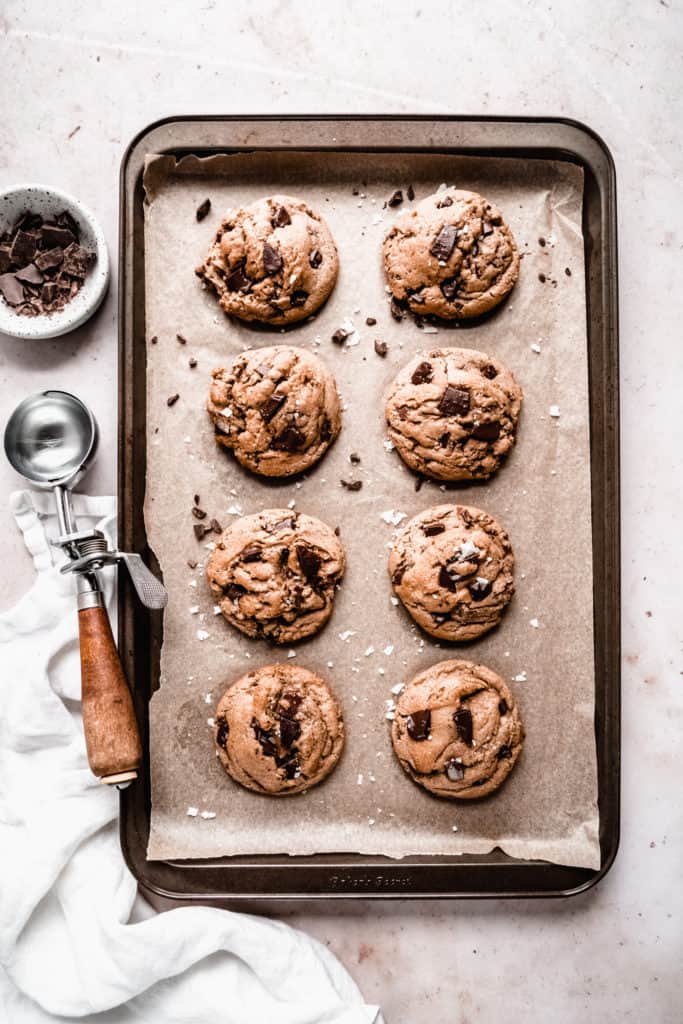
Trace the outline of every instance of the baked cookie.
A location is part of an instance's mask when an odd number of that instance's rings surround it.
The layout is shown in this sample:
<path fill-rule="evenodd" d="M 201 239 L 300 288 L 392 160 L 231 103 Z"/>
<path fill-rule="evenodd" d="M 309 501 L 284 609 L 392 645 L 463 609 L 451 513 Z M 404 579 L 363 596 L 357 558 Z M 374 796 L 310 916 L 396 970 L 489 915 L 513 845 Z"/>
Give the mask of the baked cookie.
<path fill-rule="evenodd" d="M 267 639 L 278 644 L 292 643 L 318 632 L 331 615 L 335 592 L 345 570 L 345 557 L 341 543 L 331 528 L 316 518 L 287 509 L 272 509 L 240 518 L 221 533 L 207 564 L 206 573 L 213 596 L 226 620 L 248 636 Z"/>
<path fill-rule="evenodd" d="M 278 664 L 261 667 L 243 676 L 227 689 L 217 706 L 214 718 L 214 736 L 221 764 L 234 780 L 250 790 L 276 796 L 294 794 L 308 789 L 322 781 L 337 765 L 344 743 L 344 727 L 341 709 L 332 691 L 319 676 L 300 666 Z"/>
<path fill-rule="evenodd" d="M 522 749 L 524 733 L 520 715 L 508 686 L 497 674 L 487 667 L 460 660 L 442 661 L 419 674 L 406 687 L 398 699 L 392 727 L 392 744 L 401 765 L 414 781 L 436 795 L 454 799 L 473 799 L 487 795 L 497 789 L 510 773 Z"/>
<path fill-rule="evenodd" d="M 250 350 L 242 353 L 229 368 L 214 368 L 207 407 L 214 425 L 216 441 L 221 446 L 232 449 L 238 461 L 253 472 L 270 477 L 286 477 L 302 472 L 318 461 L 339 433 L 341 425 L 340 403 L 334 377 L 317 356 L 304 349 L 284 345 Z"/>
<path fill-rule="evenodd" d="M 498 209 L 478 193 L 449 188 L 423 199 L 415 208 L 400 215 L 385 239 L 383 249 L 384 265 L 389 287 L 395 299 L 417 314 L 431 314 L 444 319 L 462 319 L 481 316 L 502 301 L 516 282 L 519 271 L 519 257 L 514 237 Z"/>
<path fill-rule="evenodd" d="M 385 410 L 389 436 L 404 462 L 412 469 L 426 476 L 443 480 L 486 479 L 494 473 L 515 443 L 515 432 L 522 403 L 522 391 L 511 371 L 498 361 L 479 351 L 457 348 L 442 348 L 419 354 L 399 372 L 388 392 Z"/>
<path fill-rule="evenodd" d="M 326 222 L 304 202 L 285 195 L 275 195 L 228 212 L 218 230 L 204 262 L 196 271 L 197 275 L 216 292 L 220 304 L 225 312 L 242 320 L 275 325 L 284 325 L 303 320 L 317 311 L 327 299 L 335 284 L 338 272 L 338 257 L 335 244 Z"/>
<path fill-rule="evenodd" d="M 389 572 L 395 592 L 413 619 L 428 633 L 441 639 L 458 642 L 474 640 L 497 625 L 514 592 L 514 557 L 507 533 L 493 517 L 478 508 L 444 504 L 427 509 L 410 520 L 395 541 L 389 559 Z"/>

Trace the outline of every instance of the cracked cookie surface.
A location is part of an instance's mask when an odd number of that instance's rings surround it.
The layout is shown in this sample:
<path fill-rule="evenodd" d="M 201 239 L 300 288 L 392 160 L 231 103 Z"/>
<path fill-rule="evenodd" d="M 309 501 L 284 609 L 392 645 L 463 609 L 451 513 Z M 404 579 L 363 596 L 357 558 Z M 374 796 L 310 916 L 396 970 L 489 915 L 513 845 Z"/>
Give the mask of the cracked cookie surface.
<path fill-rule="evenodd" d="M 244 516 L 223 531 L 207 563 L 206 572 L 212 594 L 225 619 L 247 636 L 267 639 L 278 644 L 292 643 L 317 633 L 331 616 L 337 586 L 345 571 L 345 555 L 339 539 L 328 525 L 313 517 L 286 508 L 266 510 L 254 515 Z"/>
<path fill-rule="evenodd" d="M 305 667 L 276 664 L 261 667 L 241 677 L 227 689 L 217 706 L 214 718 L 214 737 L 221 765 L 234 780 L 250 790 L 276 796 L 294 794 L 310 788 L 323 780 L 336 766 L 344 746 L 344 725 L 340 704 L 325 681 Z"/>
<path fill-rule="evenodd" d="M 307 469 L 319 460 L 338 435 L 341 427 L 340 401 L 333 375 L 318 357 L 304 349 L 281 345 L 249 350 L 241 354 L 229 368 L 214 368 L 207 406 L 218 444 L 232 450 L 240 463 L 257 474 L 273 477 L 291 476 Z"/>
<path fill-rule="evenodd" d="M 217 295 L 220 305 L 226 313 L 245 321 L 253 321 L 280 326 L 303 320 L 316 312 L 329 296 L 335 284 L 339 266 L 336 246 L 326 222 L 303 201 L 285 195 L 275 195 L 228 212 L 218 230 L 204 262 L 195 272 Z"/>
<path fill-rule="evenodd" d="M 410 520 L 395 540 L 389 559 L 389 572 L 394 591 L 416 623 L 432 636 L 449 641 L 464 642 L 477 638 L 497 626 L 514 592 L 514 558 L 508 534 L 491 515 L 475 507 L 444 504 L 427 509 Z"/>
<path fill-rule="evenodd" d="M 388 284 L 395 299 L 416 314 L 434 315 L 443 319 L 465 319 L 485 314 L 505 298 L 516 282 L 519 272 L 519 256 L 514 238 L 497 207 L 475 192 L 449 188 L 423 199 L 415 208 L 400 215 L 386 237 L 383 246 L 384 265 Z"/>
<path fill-rule="evenodd" d="M 398 699 L 391 732 L 394 751 L 404 770 L 415 782 L 436 795 L 453 799 L 473 799 L 485 796 L 496 790 L 512 771 L 523 746 L 524 729 L 513 695 L 504 680 L 489 668 L 463 660 L 448 660 L 436 664 L 417 675 L 406 687 Z"/>
<path fill-rule="evenodd" d="M 428 477 L 445 480 L 486 479 L 496 471 L 515 443 L 515 434 L 522 401 L 522 391 L 513 374 L 499 361 L 479 351 L 452 347 L 432 350 L 417 355 L 399 373 L 390 386 L 385 408 L 389 436 L 404 462 L 412 469 Z"/>

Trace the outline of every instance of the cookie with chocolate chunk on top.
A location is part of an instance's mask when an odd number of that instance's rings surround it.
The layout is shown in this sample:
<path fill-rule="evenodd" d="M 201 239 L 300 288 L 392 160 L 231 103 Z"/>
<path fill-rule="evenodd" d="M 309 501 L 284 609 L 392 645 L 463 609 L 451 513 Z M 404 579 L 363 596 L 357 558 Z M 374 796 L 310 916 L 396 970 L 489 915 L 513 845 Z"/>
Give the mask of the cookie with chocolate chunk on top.
<path fill-rule="evenodd" d="M 247 636 L 266 639 L 277 644 L 290 644 L 317 633 L 330 617 L 337 588 L 345 572 L 345 555 L 340 541 L 330 526 L 314 517 L 288 509 L 269 509 L 254 515 L 242 517 L 223 530 L 207 563 L 206 574 L 213 597 L 225 619 Z"/>
<path fill-rule="evenodd" d="M 504 680 L 489 668 L 463 660 L 447 660 L 434 665 L 420 673 L 407 685 L 398 699 L 392 726 L 392 742 L 395 753 L 404 770 L 415 782 L 435 795 L 452 799 L 469 800 L 485 796 L 496 790 L 510 774 L 522 750 L 525 730 L 514 697 Z"/>
<path fill-rule="evenodd" d="M 432 315 L 448 320 L 478 317 L 490 311 L 506 297 L 518 278 L 520 261 L 515 239 L 498 208 L 478 193 L 457 189 L 451 187 L 433 194 L 420 202 L 415 208 L 400 215 L 385 238 L 383 249 L 385 273 L 394 301 L 420 315 Z"/>
<path fill-rule="evenodd" d="M 522 401 L 522 390 L 511 371 L 497 360 L 479 351 L 452 347 L 433 350 L 416 355 L 398 374 L 392 383 L 387 396 L 385 410 L 389 436 L 402 459 L 413 470 L 428 477 L 449 481 L 488 478 L 498 469 L 514 445 Z"/>
<path fill-rule="evenodd" d="M 302 666 L 276 664 L 261 667 L 241 677 L 228 688 L 218 704 L 214 718 L 214 739 L 221 764 L 232 779 L 252 791 L 273 796 L 285 796 L 308 790 L 329 775 L 338 763 L 344 744 L 344 724 L 341 708 L 333 692 L 322 678 Z"/>
<path fill-rule="evenodd" d="M 227 213 L 218 230 L 205 260 L 196 270 L 197 275 L 217 294 L 220 305 L 226 313 L 239 319 L 280 326 L 303 320 L 315 313 L 328 298 L 336 282 L 339 264 L 336 246 L 325 220 L 304 202 L 287 195 L 273 195 Z"/>
<path fill-rule="evenodd" d="M 464 642 L 475 639 L 497 626 L 514 593 L 514 557 L 508 534 L 492 516 L 478 508 L 444 504 L 427 509 L 409 520 L 394 543 L 389 560 L 389 573 L 395 593 L 416 623 L 430 635 L 447 641 Z"/>
<path fill-rule="evenodd" d="M 207 407 L 218 444 L 233 451 L 238 461 L 252 472 L 269 477 L 287 477 L 303 472 L 319 460 L 338 435 L 341 428 L 341 408 L 334 377 L 318 357 L 304 349 L 284 345 L 250 350 L 242 353 L 229 368 L 214 368 Z"/>

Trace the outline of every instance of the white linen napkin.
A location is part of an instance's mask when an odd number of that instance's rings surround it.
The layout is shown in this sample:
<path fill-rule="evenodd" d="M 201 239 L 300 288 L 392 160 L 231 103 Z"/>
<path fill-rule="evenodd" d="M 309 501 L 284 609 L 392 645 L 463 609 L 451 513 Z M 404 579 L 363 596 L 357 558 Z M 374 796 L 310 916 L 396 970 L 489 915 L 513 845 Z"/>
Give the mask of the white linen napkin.
<path fill-rule="evenodd" d="M 61 1019 L 104 1022 L 260 1024 L 382 1024 L 378 1008 L 365 1004 L 353 980 L 329 951 L 314 940 L 280 922 L 211 908 L 180 908 L 158 915 L 136 894 L 136 882 L 123 862 L 118 839 L 116 790 L 98 783 L 88 768 L 80 716 L 80 678 L 74 579 L 58 571 L 63 554 L 48 543 L 57 530 L 52 495 L 21 490 L 11 496 L 12 511 L 34 563 L 37 577 L 28 593 L 0 618 L 0 961 L 0 1021 L 15 1024 Z M 113 498 L 74 495 L 74 511 L 80 528 L 97 526 L 111 538 L 115 527 Z M 113 572 L 104 572 L 109 584 L 111 594 Z"/>

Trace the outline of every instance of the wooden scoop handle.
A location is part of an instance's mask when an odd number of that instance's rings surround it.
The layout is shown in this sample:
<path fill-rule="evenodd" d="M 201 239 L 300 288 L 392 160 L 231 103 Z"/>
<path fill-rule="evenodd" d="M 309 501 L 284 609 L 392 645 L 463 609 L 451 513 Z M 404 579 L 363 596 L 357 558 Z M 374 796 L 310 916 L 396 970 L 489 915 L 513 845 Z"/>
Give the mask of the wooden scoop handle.
<path fill-rule="evenodd" d="M 82 608 L 79 612 L 79 623 L 83 720 L 88 760 L 92 771 L 103 783 L 114 784 L 135 779 L 141 759 L 141 743 L 130 691 L 125 678 L 113 637 L 107 611 L 103 606 Z"/>

